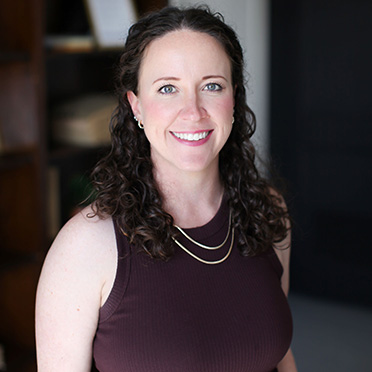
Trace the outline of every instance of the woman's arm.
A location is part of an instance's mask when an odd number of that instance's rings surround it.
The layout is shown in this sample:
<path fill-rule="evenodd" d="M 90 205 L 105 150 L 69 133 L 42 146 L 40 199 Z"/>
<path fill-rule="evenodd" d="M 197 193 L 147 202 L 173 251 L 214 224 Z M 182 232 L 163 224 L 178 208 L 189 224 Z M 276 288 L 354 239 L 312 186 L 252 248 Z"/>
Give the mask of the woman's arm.
<path fill-rule="evenodd" d="M 115 249 L 115 240 L 111 220 L 90 219 L 86 217 L 87 209 L 68 222 L 58 235 L 48 253 L 43 267 L 38 286 L 36 302 L 36 336 L 38 371 L 43 372 L 86 372 L 90 371 L 92 356 L 92 345 L 98 322 L 99 310 L 108 292 L 113 280 L 109 275 L 111 268 L 115 268 L 115 258 L 112 253 Z"/>
<path fill-rule="evenodd" d="M 289 277 L 290 255 L 290 250 L 291 236 L 290 230 L 285 240 L 277 246 L 275 250 L 283 267 L 282 286 L 284 292 L 288 297 L 289 289 Z M 297 372 L 295 361 L 291 349 L 289 350 L 278 366 L 278 372 Z"/>
<path fill-rule="evenodd" d="M 280 363 L 279 364 L 277 368 L 278 368 L 278 372 L 296 372 L 298 371 L 296 365 L 291 349 L 289 349 L 287 353 Z"/>
<path fill-rule="evenodd" d="M 290 283 L 290 262 L 291 240 L 291 236 L 290 223 L 291 222 L 287 221 L 288 233 L 285 239 L 281 242 L 275 245 L 275 251 L 281 263 L 283 268 L 282 285 L 283 290 L 286 296 L 288 296 Z M 298 372 L 296 365 L 294 357 L 290 348 L 287 353 L 279 364 L 278 367 L 278 372 Z M 283 205 L 286 209 L 286 207 L 283 201 Z"/>

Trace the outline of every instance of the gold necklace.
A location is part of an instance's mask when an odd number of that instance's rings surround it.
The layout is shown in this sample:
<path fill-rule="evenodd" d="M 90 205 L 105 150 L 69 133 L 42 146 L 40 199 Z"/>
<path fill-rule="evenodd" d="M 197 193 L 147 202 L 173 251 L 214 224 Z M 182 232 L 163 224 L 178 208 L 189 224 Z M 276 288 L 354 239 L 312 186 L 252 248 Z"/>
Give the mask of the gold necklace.
<path fill-rule="evenodd" d="M 228 239 L 230 235 L 231 229 L 231 212 L 230 210 L 229 217 L 229 225 L 227 234 L 224 240 L 220 245 L 216 246 L 208 246 L 203 244 L 196 241 L 187 234 L 183 229 L 176 225 L 174 225 L 187 239 L 196 245 L 202 248 L 209 250 L 216 250 L 224 246 Z"/>
<path fill-rule="evenodd" d="M 174 238 L 173 239 L 177 245 L 181 248 L 187 253 L 195 259 L 202 263 L 212 265 L 221 263 L 225 261 L 229 256 L 232 250 L 233 245 L 234 241 L 234 228 L 232 228 L 232 234 L 230 246 L 228 251 L 226 255 L 222 259 L 215 261 L 208 261 L 201 258 L 197 256 L 182 245 L 179 241 Z"/>

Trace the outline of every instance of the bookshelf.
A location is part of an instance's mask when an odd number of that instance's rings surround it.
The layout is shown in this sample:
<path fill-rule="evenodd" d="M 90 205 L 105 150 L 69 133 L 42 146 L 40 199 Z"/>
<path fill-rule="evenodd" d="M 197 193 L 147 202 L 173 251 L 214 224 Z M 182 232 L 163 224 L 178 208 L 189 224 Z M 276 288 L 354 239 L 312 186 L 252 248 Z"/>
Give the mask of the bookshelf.
<path fill-rule="evenodd" d="M 34 335 L 34 299 L 39 273 L 54 232 L 66 221 L 72 211 L 65 207 L 82 193 L 71 191 L 69 184 L 80 174 L 83 178 L 82 184 L 84 189 L 87 175 L 99 156 L 106 150 L 105 146 L 82 147 L 56 143 L 52 136 L 52 114 L 54 107 L 66 100 L 93 93 L 107 94 L 113 90 L 114 67 L 119 55 L 119 50 L 102 50 L 96 47 L 83 0 L 1 0 L 0 5 L 0 216 L 0 287 L 2 291 L 0 302 L 0 318 L 6 321 L 0 322 L 0 341 L 8 371 L 36 371 Z M 135 5 L 139 14 L 167 5 L 167 0 L 136 0 Z M 50 221 L 51 194 L 56 205 L 58 217 Z"/>

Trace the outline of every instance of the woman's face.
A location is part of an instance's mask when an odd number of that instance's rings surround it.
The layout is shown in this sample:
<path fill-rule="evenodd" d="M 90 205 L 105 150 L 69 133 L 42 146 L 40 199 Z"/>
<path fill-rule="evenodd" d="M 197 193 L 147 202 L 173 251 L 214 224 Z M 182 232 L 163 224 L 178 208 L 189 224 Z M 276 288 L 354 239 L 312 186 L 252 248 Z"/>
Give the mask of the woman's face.
<path fill-rule="evenodd" d="M 150 142 L 152 160 L 156 169 L 168 172 L 175 170 L 198 172 L 218 169 L 218 156 L 220 151 L 229 137 L 232 127 L 234 104 L 234 90 L 232 85 L 231 68 L 230 60 L 219 42 L 208 34 L 187 30 L 180 30 L 169 33 L 162 37 L 151 42 L 145 50 L 139 73 L 138 92 L 136 96 L 133 92 L 128 92 L 128 98 L 135 116 L 143 122 L 145 134 Z"/>

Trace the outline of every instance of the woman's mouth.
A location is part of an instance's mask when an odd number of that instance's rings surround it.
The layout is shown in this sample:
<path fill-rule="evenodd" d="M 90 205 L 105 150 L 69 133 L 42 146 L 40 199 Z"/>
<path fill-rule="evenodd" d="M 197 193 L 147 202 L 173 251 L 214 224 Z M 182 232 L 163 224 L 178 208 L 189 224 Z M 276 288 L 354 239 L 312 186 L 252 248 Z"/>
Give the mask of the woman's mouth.
<path fill-rule="evenodd" d="M 193 142 L 199 141 L 204 139 L 207 138 L 211 131 L 203 131 L 201 132 L 194 133 L 176 132 L 171 132 L 175 137 L 181 140 Z"/>

